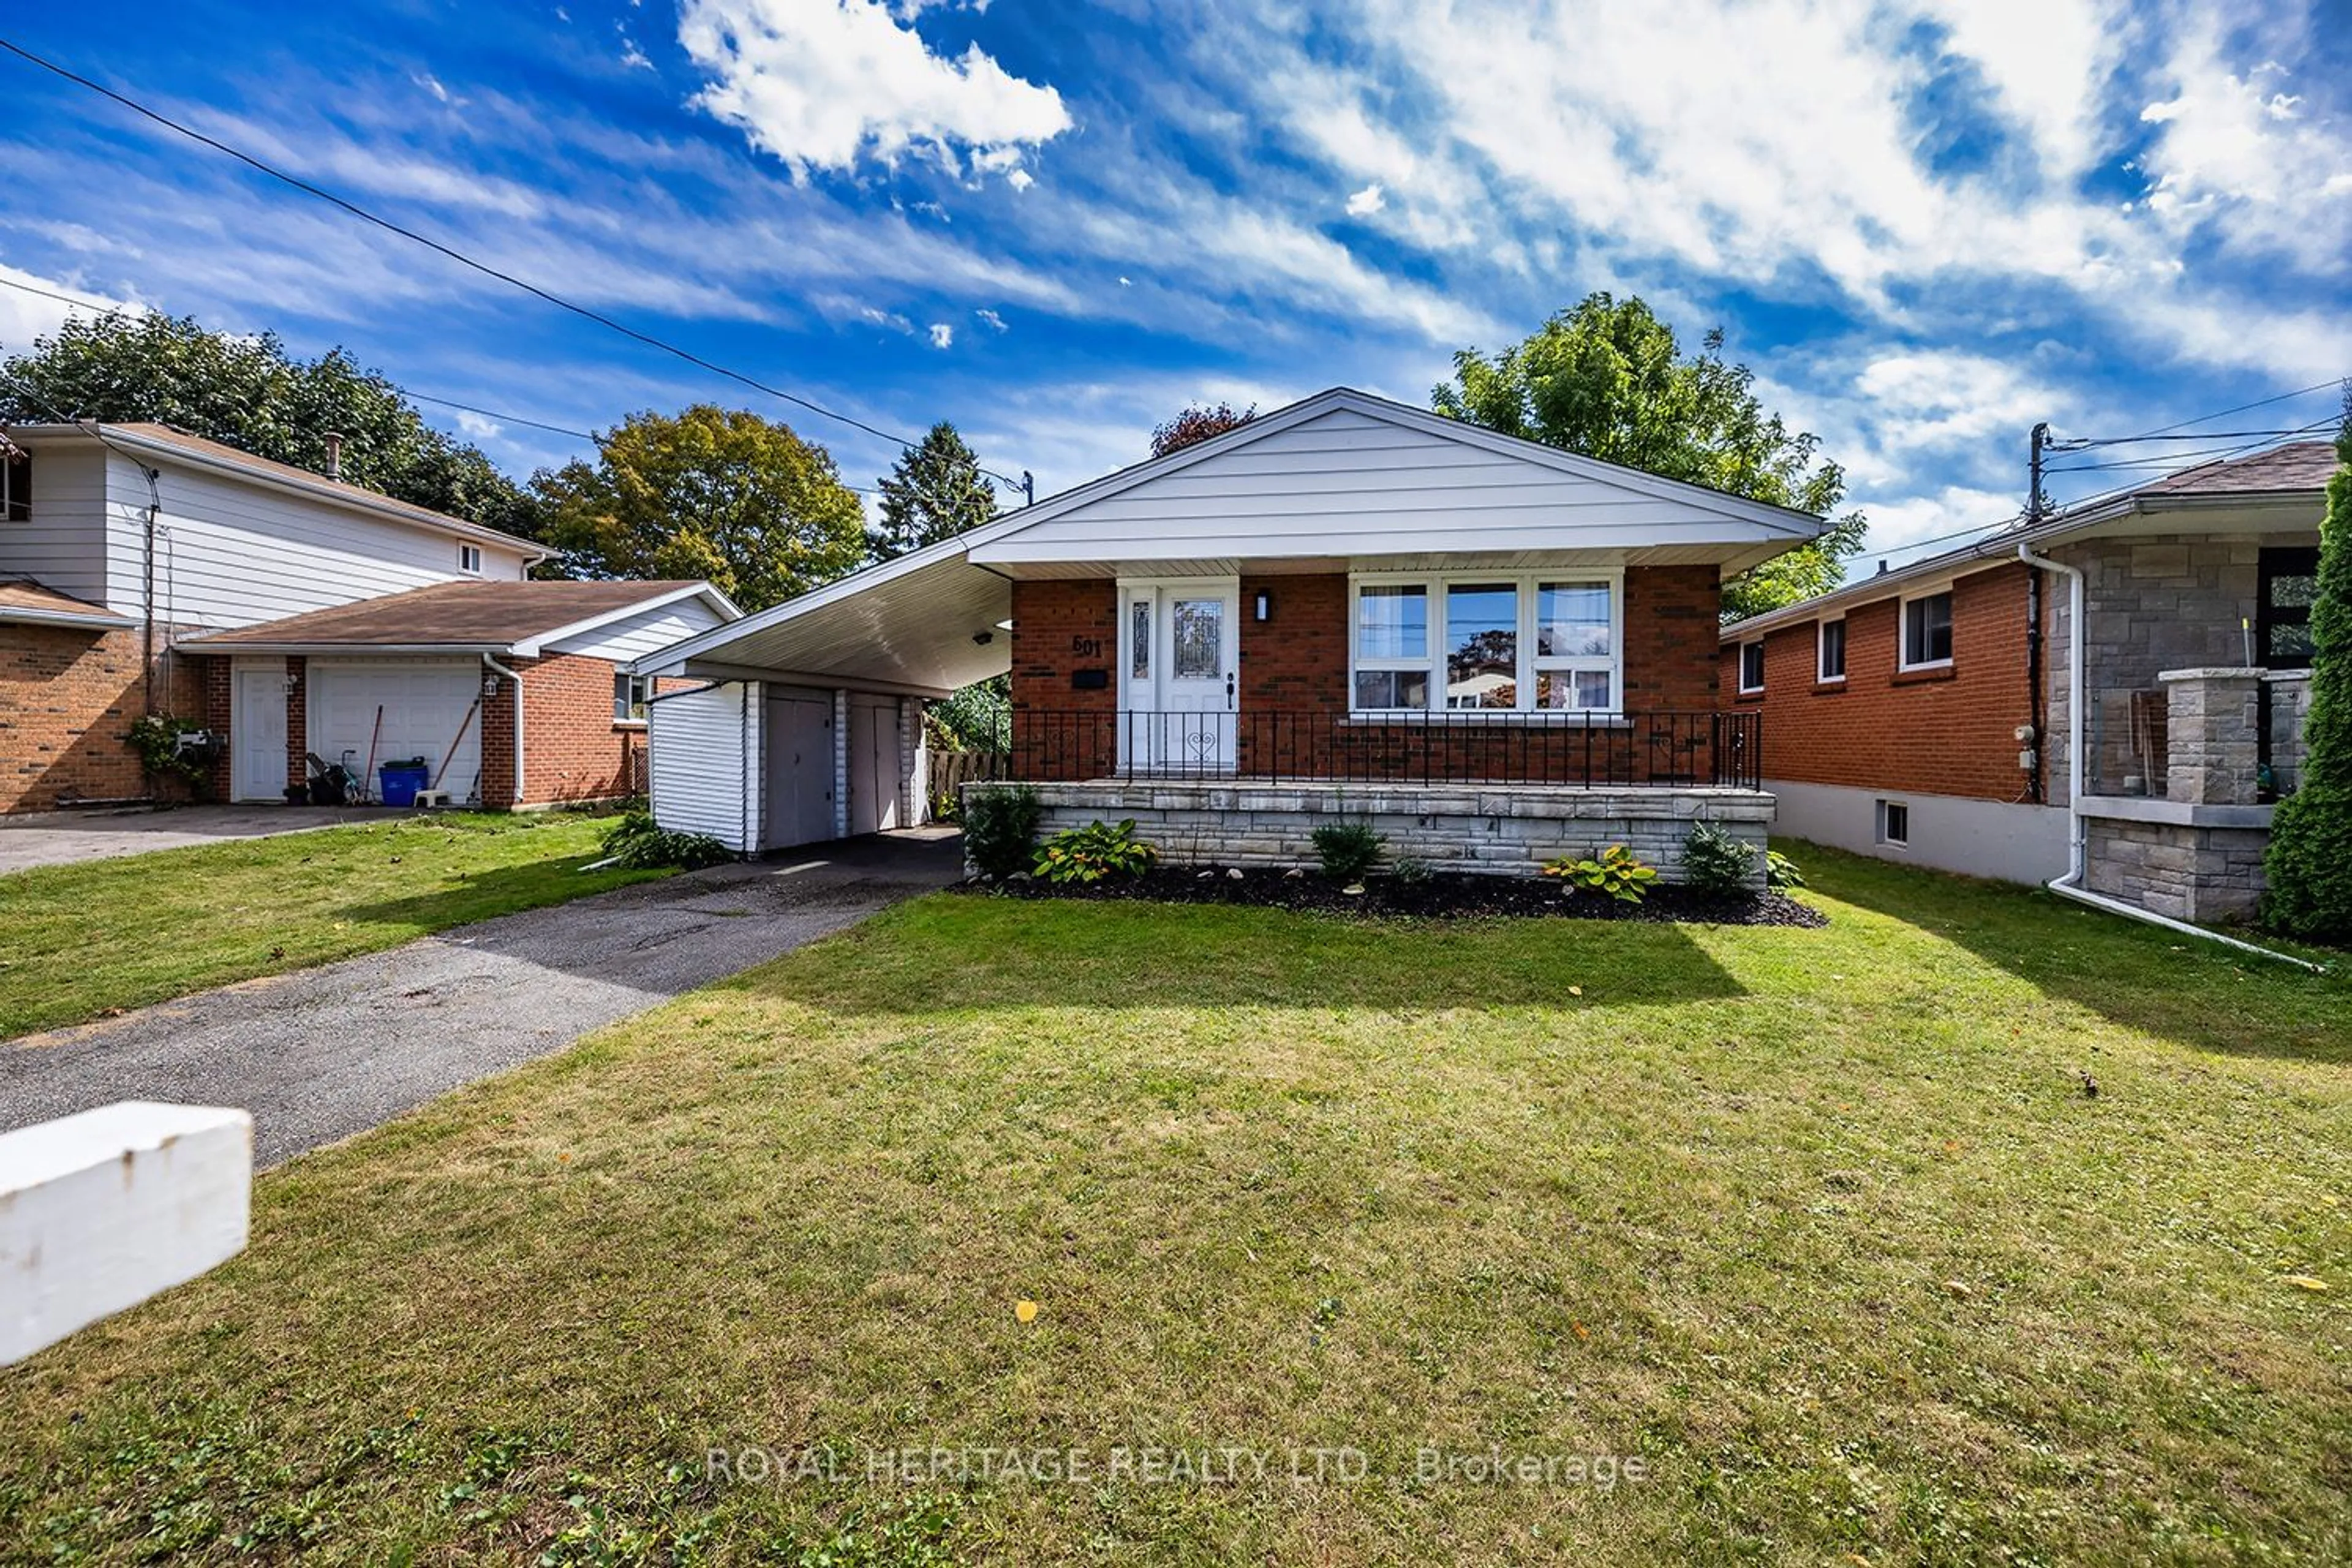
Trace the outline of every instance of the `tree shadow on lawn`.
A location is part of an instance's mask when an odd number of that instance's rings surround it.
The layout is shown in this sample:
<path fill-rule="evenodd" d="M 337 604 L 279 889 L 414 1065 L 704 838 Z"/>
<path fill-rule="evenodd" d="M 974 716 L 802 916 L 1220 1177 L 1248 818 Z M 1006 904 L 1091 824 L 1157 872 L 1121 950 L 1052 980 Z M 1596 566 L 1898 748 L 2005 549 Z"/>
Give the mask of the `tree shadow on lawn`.
<path fill-rule="evenodd" d="M 1880 913 L 1953 943 L 2053 997 L 2082 1005 L 2116 1024 L 2198 1049 L 2333 1064 L 2352 1063 L 2352 985 L 2339 963 L 2326 976 L 2068 901 L 2038 889 L 1898 865 L 1804 842 L 1785 845 L 1822 895 Z"/>
<path fill-rule="evenodd" d="M 726 984 L 844 1014 L 921 1014 L 1026 1006 L 1110 1009 L 1266 1006 L 1423 1011 L 1452 1008 L 1617 1006 L 1738 998 L 1746 989 L 1677 924 L 1571 919 L 1377 920 L 1212 905 L 1014 900 L 956 893 L 906 903 L 844 933 L 826 948 L 829 963 L 763 966 Z M 1791 928 L 1773 936 L 1818 942 L 1822 931 Z"/>

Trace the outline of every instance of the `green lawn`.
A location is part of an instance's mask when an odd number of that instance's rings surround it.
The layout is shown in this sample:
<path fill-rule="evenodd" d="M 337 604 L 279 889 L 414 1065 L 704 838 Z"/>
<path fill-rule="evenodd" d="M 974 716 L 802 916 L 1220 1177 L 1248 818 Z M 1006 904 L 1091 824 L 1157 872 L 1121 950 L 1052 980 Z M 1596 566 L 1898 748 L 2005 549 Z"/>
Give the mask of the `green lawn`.
<path fill-rule="evenodd" d="M 325 1561 L 1307 1562 L 2324 1563 L 2351 1557 L 2352 988 L 2035 896 L 1815 852 L 1805 857 L 1832 924 L 1822 931 L 1549 921 L 1375 925 L 1255 910 L 929 898 L 261 1179 L 251 1249 L 216 1272 L 0 1376 L 0 1560 L 313 1554 Z M 883 1477 L 876 1455 L 929 1447 L 1081 1450 L 1085 1481 Z M 1551 1480 L 1419 1479 L 1422 1448 L 1551 1459 Z M 1270 1472 L 1182 1485 L 1133 1449 L 1263 1452 Z M 706 1454 L 752 1444 L 811 1476 L 713 1479 Z M 1613 1486 L 1573 1482 L 1567 1460 L 1600 1454 L 1621 1465 Z"/>
<path fill-rule="evenodd" d="M 387 948 L 457 924 L 552 903 L 646 878 L 647 872 L 580 871 L 597 857 L 605 818 L 562 812 L 542 816 L 439 815 L 209 845 L 0 876 L 6 930 L 0 950 L 0 1039 L 245 980 Z"/>

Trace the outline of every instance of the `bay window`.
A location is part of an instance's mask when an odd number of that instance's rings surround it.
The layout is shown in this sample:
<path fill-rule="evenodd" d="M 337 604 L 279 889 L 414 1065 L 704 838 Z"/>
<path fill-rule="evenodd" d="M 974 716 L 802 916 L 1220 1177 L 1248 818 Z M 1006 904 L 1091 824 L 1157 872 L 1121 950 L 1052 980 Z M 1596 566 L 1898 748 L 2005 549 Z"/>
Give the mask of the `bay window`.
<path fill-rule="evenodd" d="M 1621 584 L 1616 574 L 1566 573 L 1471 574 L 1407 578 L 1365 576 L 1353 582 L 1350 688 L 1353 710 L 1365 713 L 1432 712 L 1612 713 L 1618 710 L 1622 679 L 1618 622 Z"/>

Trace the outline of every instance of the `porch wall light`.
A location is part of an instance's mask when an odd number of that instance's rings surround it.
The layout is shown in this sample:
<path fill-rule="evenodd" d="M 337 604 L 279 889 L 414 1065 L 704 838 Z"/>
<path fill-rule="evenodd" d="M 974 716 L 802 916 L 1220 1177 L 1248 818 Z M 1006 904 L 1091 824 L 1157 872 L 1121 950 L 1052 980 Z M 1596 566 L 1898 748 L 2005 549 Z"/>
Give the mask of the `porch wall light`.
<path fill-rule="evenodd" d="M 1254 599 L 1254 619 L 1261 624 L 1269 621 L 1271 616 L 1272 598 L 1269 591 L 1261 588 L 1255 592 Z"/>

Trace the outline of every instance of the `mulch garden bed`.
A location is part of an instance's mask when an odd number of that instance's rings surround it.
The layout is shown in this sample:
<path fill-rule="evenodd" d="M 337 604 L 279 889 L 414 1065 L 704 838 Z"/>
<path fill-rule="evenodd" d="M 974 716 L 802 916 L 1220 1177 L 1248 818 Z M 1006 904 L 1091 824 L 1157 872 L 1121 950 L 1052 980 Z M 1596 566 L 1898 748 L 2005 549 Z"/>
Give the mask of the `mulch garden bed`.
<path fill-rule="evenodd" d="M 1571 891 L 1552 879 L 1437 873 L 1412 881 L 1379 874 L 1365 879 L 1357 892 L 1313 871 L 1292 873 L 1265 868 L 1161 868 L 1137 878 L 1115 878 L 1093 884 L 1055 884 L 1024 877 L 995 882 L 974 879 L 955 884 L 954 891 L 1028 899 L 1059 899 L 1239 905 L 1366 916 L 1430 918 L 1547 916 L 1588 919 L 1818 928 L 1829 923 L 1824 913 L 1781 892 L 1740 896 L 1713 895 L 1677 886 L 1654 886 L 1640 904 L 1624 903 L 1592 891 Z"/>

